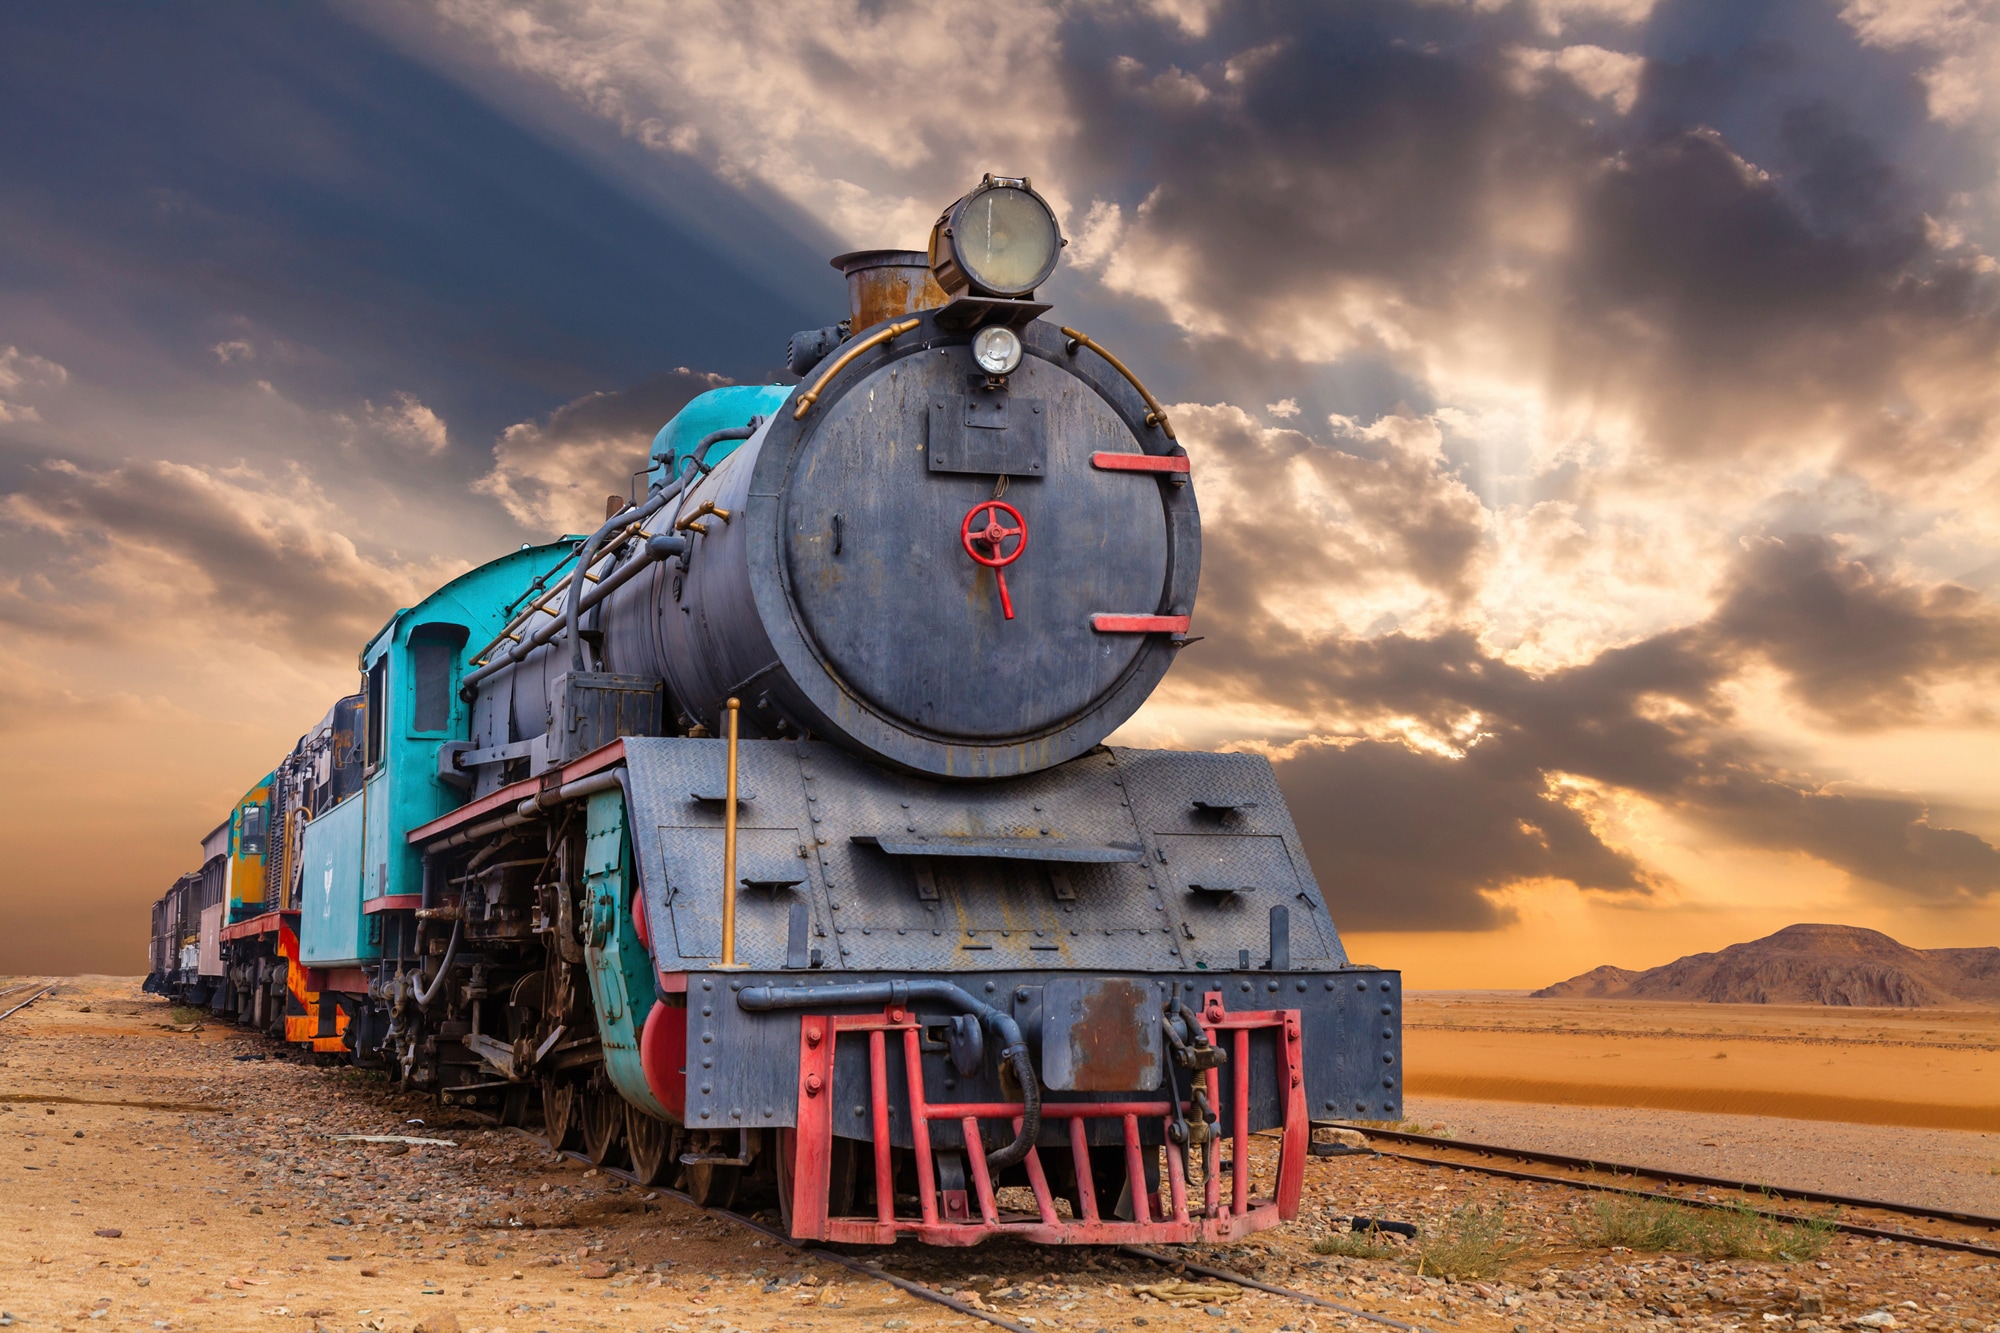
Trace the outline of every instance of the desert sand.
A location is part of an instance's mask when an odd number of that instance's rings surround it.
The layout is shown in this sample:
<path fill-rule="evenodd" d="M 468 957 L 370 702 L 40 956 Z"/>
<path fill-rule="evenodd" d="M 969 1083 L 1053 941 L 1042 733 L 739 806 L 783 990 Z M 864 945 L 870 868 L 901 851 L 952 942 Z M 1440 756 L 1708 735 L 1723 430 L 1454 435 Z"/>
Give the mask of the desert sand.
<path fill-rule="evenodd" d="M 526 1333 L 609 1328 L 687 1333 L 964 1331 L 989 1327 L 553 1155 L 520 1136 L 454 1115 L 357 1072 L 273 1057 L 277 1047 L 229 1027 L 172 1031 L 166 1006 L 124 979 L 66 981 L 52 997 L 0 1025 L 0 1322 L 28 1330 L 253 1330 L 289 1333 Z M 1538 1333 L 1551 1329 L 1838 1329 L 1865 1315 L 1884 1328 L 2000 1332 L 2000 1262 L 1897 1244 L 1836 1238 L 1815 1258 L 1784 1261 L 1614 1250 L 1592 1234 L 1593 1195 L 1364 1155 L 1312 1161 L 1300 1220 L 1201 1258 L 1441 1333 Z M 1042 1333 L 1316 1333 L 1383 1326 L 1258 1292 L 1164 1302 L 1138 1289 L 1173 1277 L 1159 1266 L 1098 1252 L 1001 1245 L 968 1252 L 872 1251 L 892 1270 L 975 1299 Z M 1439 1235 L 1467 1208 L 1504 1218 L 1510 1254 L 1492 1277 L 1449 1282 L 1417 1270 L 1411 1254 L 1359 1257 L 1320 1253 L 1355 1214 L 1411 1221 Z M 1496 1011 L 1427 999 L 1415 1008 L 1457 1024 L 1431 1035 L 1475 1039 L 1461 1028 Z M 337 1133 L 411 1134 L 450 1142 L 408 1147 L 340 1142 Z M 1543 1037 L 1545 1050 L 1603 1038 Z"/>
<path fill-rule="evenodd" d="M 1627 1107 L 2000 1133 L 2000 1008 L 1873 1009 L 1576 999 L 1535 999 L 1518 992 L 1426 992 L 1407 996 L 1405 1018 L 1406 1088 L 1412 1095 L 1578 1106 Z"/>

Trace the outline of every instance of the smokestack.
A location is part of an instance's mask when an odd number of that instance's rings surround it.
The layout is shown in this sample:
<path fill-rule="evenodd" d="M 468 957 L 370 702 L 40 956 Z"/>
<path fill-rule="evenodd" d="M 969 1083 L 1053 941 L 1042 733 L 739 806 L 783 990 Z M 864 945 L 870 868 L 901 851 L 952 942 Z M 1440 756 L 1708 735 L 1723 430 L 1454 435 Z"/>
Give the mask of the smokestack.
<path fill-rule="evenodd" d="M 948 297 L 932 276 L 926 252 L 899 250 L 865 250 L 839 255 L 830 262 L 847 277 L 850 300 L 850 328 L 853 335 L 884 321 L 944 305 Z"/>

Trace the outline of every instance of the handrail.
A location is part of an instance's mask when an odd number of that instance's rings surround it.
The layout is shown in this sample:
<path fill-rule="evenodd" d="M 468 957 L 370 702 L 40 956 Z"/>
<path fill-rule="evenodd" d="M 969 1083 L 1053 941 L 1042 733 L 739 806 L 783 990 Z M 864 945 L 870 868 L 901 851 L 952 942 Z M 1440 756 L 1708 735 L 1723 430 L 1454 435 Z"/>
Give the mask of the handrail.
<path fill-rule="evenodd" d="M 1059 330 L 1070 342 L 1069 352 L 1073 356 L 1077 346 L 1088 347 L 1118 371 L 1138 392 L 1149 408 L 1146 425 L 1159 427 L 1170 440 L 1178 441 L 1164 408 L 1133 372 L 1117 357 L 1091 338 L 1077 330 L 1064 326 Z"/>
<path fill-rule="evenodd" d="M 795 420 L 802 419 L 818 399 L 825 388 L 846 366 L 863 353 L 878 345 L 885 343 L 918 326 L 920 318 L 909 318 L 889 325 L 863 339 L 839 355 L 809 390 L 801 394 L 794 414 Z"/>

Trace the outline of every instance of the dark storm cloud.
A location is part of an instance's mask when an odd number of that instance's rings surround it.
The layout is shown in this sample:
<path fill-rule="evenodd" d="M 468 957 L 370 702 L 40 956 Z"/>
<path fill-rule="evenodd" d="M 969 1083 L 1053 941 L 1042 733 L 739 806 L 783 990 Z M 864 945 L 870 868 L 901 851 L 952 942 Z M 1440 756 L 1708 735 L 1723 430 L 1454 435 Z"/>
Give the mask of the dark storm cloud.
<path fill-rule="evenodd" d="M 1637 40 L 1645 62 L 1634 86 L 1594 97 L 1546 61 L 1556 47 L 1514 8 L 1485 13 L 1413 3 L 1329 7 L 1302 3 L 1230 7 L 1204 42 L 1171 42 L 1130 17 L 1073 24 L 1066 50 L 1069 92 L 1090 130 L 1078 144 L 1101 197 L 1123 204 L 1129 252 L 1173 255 L 1190 301 L 1238 336 L 1266 345 L 1345 319 L 1349 302 L 1379 311 L 1346 329 L 1365 348 L 1390 324 L 1432 349 L 1479 327 L 1513 348 L 1515 373 L 1539 374 L 1559 398 L 1637 418 L 1656 450 L 1715 455 L 1792 439 L 1813 424 L 1848 439 L 1853 456 L 1940 465 L 1993 424 L 1988 411 L 1934 420 L 1932 403 L 1911 401 L 1910 376 L 1977 381 L 2000 349 L 1995 282 L 1974 257 L 1939 246 L 1927 217 L 1991 167 L 1923 116 L 1925 90 L 1904 56 L 1864 48 L 1824 4 L 1762 7 L 1754 18 L 1689 3 L 1663 5 Z M 1964 181 L 1916 175 L 1927 167 L 1956 162 Z M 1628 115 L 1613 111 L 1621 94 L 1637 98 Z"/>
<path fill-rule="evenodd" d="M 1597 891 L 1634 894 L 1650 893 L 1656 880 L 1628 854 L 1603 843 L 1579 811 L 1540 789 L 1545 776 L 1506 747 L 1480 745 L 1458 760 L 1441 760 L 1398 743 L 1365 741 L 1344 747 L 1309 746 L 1278 767 L 1283 788 L 1300 815 L 1300 832 L 1309 856 L 1344 928 L 1465 930 L 1498 928 L 1514 920 L 1514 911 L 1486 896 L 1521 880 L 1560 879 Z"/>
<path fill-rule="evenodd" d="M 1832 789 L 1786 769 L 1745 739 L 1719 688 L 1741 668 L 1743 648 L 1718 621 L 1658 635 L 1565 670 L 1537 673 L 1501 661 L 1464 632 L 1296 642 L 1280 656 L 1267 635 L 1232 648 L 1234 616 L 1205 609 L 1199 627 L 1217 648 L 1205 661 L 1195 649 L 1178 668 L 1226 697 L 1245 691 L 1304 703 L 1324 715 L 1371 723 L 1411 718 L 1430 735 L 1464 737 L 1462 757 L 1385 741 L 1305 747 L 1278 767 L 1326 889 L 1354 925 L 1372 928 L 1476 928 L 1505 920 L 1487 894 L 1517 878 L 1552 878 L 1609 894 L 1645 894 L 1657 881 L 1563 800 L 1555 785 L 1565 776 L 1642 795 L 1743 845 L 1814 856 L 1901 902 L 1950 903 L 2000 892 L 2000 853 L 1971 833 L 1933 826 L 1921 800 Z M 1820 665 L 1818 687 L 1867 690 L 1876 665 L 1864 660 Z M 1898 588 L 1885 599 L 1901 606 L 1934 604 L 1938 590 Z"/>
<path fill-rule="evenodd" d="M 1841 553 L 1831 540 L 1817 534 L 1750 540 L 1733 573 L 1726 597 L 1709 622 L 1712 632 L 1743 649 L 1760 653 L 1782 671 L 1795 695 L 1836 723 L 1855 728 L 1893 725 L 1920 717 L 1928 687 L 1943 680 L 1991 678 L 2000 664 L 2000 610 L 1971 589 L 1949 584 L 1919 587 L 1900 583 Z"/>

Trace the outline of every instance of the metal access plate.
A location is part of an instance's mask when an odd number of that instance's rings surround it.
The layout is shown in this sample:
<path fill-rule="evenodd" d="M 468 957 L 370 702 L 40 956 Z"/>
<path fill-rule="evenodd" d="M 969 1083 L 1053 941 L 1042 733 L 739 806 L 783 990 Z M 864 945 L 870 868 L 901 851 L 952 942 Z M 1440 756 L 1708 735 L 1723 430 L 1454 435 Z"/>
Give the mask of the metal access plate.
<path fill-rule="evenodd" d="M 1043 405 L 1040 401 L 977 392 L 967 395 L 943 395 L 932 398 L 928 415 L 927 454 L 930 471 L 1038 477 L 1048 473 L 1048 451 Z"/>
<path fill-rule="evenodd" d="M 1281 836 L 1273 834 L 1230 834 L 1164 835 L 1157 838 L 1160 859 L 1173 882 L 1183 890 L 1210 893 L 1262 893 L 1272 902 L 1285 902 L 1299 889 L 1298 876 Z"/>
<path fill-rule="evenodd" d="M 1055 1090 L 1089 1092 L 1152 1091 L 1161 1086 L 1162 1024 L 1160 997 L 1154 985 L 1139 979 L 1097 976 L 1058 977 L 1046 982 L 1042 1015 L 1042 1074 L 1045 1085 Z"/>

